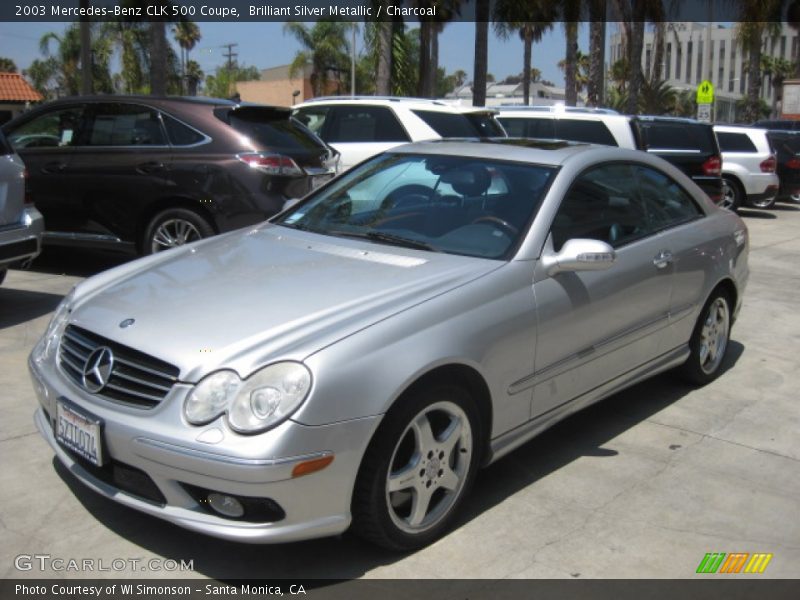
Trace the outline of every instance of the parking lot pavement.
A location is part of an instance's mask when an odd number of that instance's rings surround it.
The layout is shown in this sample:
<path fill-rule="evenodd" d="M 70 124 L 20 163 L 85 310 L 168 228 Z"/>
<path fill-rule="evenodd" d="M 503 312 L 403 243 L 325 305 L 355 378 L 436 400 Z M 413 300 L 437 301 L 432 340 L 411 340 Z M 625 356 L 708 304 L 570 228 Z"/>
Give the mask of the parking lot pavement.
<path fill-rule="evenodd" d="M 760 552 L 774 555 L 762 577 L 797 577 L 800 560 L 800 372 L 797 359 L 800 337 L 797 291 L 800 287 L 800 206 L 780 205 L 774 212 L 742 211 L 751 233 L 751 276 L 740 318 L 735 327 L 726 372 L 713 384 L 695 391 L 666 374 L 618 394 L 557 426 L 481 473 L 458 528 L 433 546 L 408 556 L 383 553 L 351 536 L 278 546 L 248 546 L 212 540 L 129 510 L 90 492 L 54 463 L 52 453 L 33 427 L 34 396 L 27 375 L 26 358 L 59 300 L 75 282 L 120 260 L 87 252 L 49 250 L 27 271 L 11 271 L 0 291 L 0 457 L 0 520 L 3 542 L 0 552 L 0 574 L 4 577 L 171 577 L 206 576 L 216 578 L 263 577 L 492 578 L 693 577 L 706 552 Z M 82 573 L 15 569 L 15 556 L 45 554 L 54 558 L 103 560 L 107 571 Z M 192 571 L 141 570 L 149 559 L 192 561 Z"/>

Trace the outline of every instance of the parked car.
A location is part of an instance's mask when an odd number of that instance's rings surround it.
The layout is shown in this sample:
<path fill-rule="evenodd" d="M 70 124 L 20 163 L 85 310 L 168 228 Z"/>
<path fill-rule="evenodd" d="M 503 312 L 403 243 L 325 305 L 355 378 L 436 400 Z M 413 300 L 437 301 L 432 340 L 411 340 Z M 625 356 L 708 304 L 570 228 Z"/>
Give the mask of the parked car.
<path fill-rule="evenodd" d="M 495 119 L 496 110 L 481 107 L 459 106 L 436 100 L 370 96 L 366 97 L 328 97 L 316 98 L 295 106 L 293 115 L 341 154 L 342 169 L 346 170 L 365 159 L 403 143 L 446 138 L 499 137 L 505 136 L 505 132 Z"/>
<path fill-rule="evenodd" d="M 43 223 L 42 216 L 31 203 L 28 191 L 28 176 L 23 162 L 7 142 L 4 136 L 0 132 L 0 285 L 4 281 L 8 268 L 16 262 L 30 260 L 36 257 L 40 252 Z"/>
<path fill-rule="evenodd" d="M 239 104 L 227 100 L 125 96 L 71 97 L 43 105 L 2 126 L 4 131 L 25 162 L 30 172 L 30 187 L 34 202 L 46 219 L 45 243 L 112 247 L 147 254 L 258 222 L 278 212 L 288 199 L 300 197 L 335 174 L 336 153 L 294 119 L 287 108 Z"/>
<path fill-rule="evenodd" d="M 770 208 L 774 205 L 779 189 L 780 180 L 776 172 L 777 160 L 767 137 L 767 130 L 758 128 L 716 125 L 714 129 L 722 154 L 723 198 L 722 206 L 734 210 L 746 206 L 763 209 Z"/>
<path fill-rule="evenodd" d="M 532 107 L 502 108 L 497 118 L 506 130 L 509 136 L 545 139 L 559 139 L 643 150 L 661 157 L 676 166 L 689 176 L 718 204 L 722 202 L 721 153 L 711 125 L 689 119 L 655 116 L 629 116 L 609 113 L 602 110 L 537 110 Z"/>
<path fill-rule="evenodd" d="M 777 157 L 777 171 L 780 181 L 779 200 L 800 202 L 800 132 L 794 132 L 786 130 L 769 130 L 768 137 Z"/>
<path fill-rule="evenodd" d="M 752 126 L 771 130 L 796 131 L 800 130 L 800 121 L 785 119 L 771 119 L 767 120 L 762 120 L 756 121 Z"/>
<path fill-rule="evenodd" d="M 480 467 L 493 462 L 569 414 L 657 373 L 676 367 L 690 381 L 702 385 L 720 376 L 748 274 L 748 229 L 734 212 L 718 209 L 687 176 L 665 161 L 642 152 L 563 142 L 500 140 L 409 144 L 382 154 L 339 176 L 267 223 L 123 265 L 82 282 L 63 301 L 28 361 L 38 401 L 36 426 L 69 472 L 95 491 L 132 508 L 209 535 L 248 542 L 279 542 L 339 534 L 349 528 L 384 547 L 406 551 L 432 542 L 449 528 Z"/>

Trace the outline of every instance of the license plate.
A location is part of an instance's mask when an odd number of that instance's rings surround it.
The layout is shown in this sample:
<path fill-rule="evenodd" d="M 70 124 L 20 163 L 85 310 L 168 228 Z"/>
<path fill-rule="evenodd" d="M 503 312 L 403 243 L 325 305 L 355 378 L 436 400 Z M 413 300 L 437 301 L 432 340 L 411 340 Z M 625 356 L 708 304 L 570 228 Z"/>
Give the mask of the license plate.
<path fill-rule="evenodd" d="M 61 444 L 97 466 L 102 466 L 103 460 L 101 433 L 102 420 L 78 411 L 60 400 L 57 403 L 55 430 L 56 439 Z"/>
<path fill-rule="evenodd" d="M 312 190 L 331 180 L 334 176 L 331 172 L 331 174 L 318 175 L 312 177 Z"/>

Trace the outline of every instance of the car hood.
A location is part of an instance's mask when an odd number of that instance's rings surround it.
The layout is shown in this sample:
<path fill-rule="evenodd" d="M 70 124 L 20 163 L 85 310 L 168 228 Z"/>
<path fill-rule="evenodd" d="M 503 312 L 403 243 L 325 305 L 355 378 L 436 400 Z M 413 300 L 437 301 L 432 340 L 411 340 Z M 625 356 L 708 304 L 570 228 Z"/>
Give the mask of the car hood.
<path fill-rule="evenodd" d="M 219 367 L 232 368 L 244 377 L 260 366 L 278 359 L 302 360 L 314 352 L 376 322 L 489 273 L 503 264 L 497 261 L 427 252 L 315 234 L 264 224 L 245 232 L 236 232 L 137 261 L 91 279 L 78 287 L 70 322 L 105 337 L 171 363 L 180 369 L 180 380 L 193 382 Z M 133 318 L 134 324 L 123 328 L 121 322 Z"/>

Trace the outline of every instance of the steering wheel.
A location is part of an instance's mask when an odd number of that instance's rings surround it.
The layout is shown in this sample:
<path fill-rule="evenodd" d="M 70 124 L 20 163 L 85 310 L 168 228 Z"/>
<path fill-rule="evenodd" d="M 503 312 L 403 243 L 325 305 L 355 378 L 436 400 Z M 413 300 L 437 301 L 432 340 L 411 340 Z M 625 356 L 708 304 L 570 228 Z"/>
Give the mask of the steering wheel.
<path fill-rule="evenodd" d="M 490 215 L 485 215 L 474 220 L 471 224 L 487 223 L 491 223 L 499 226 L 503 229 L 515 236 L 519 234 L 519 229 L 506 221 L 496 216 Z"/>

